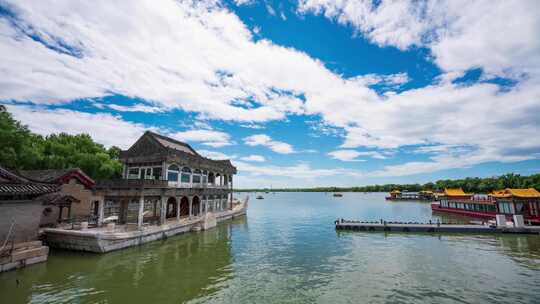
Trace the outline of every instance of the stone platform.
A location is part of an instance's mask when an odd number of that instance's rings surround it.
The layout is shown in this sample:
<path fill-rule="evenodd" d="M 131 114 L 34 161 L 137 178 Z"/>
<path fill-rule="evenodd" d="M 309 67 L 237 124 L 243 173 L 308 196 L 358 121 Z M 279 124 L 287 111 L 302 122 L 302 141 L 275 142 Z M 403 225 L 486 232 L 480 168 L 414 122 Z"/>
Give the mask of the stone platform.
<path fill-rule="evenodd" d="M 0 272 L 7 271 L 46 261 L 48 257 L 49 247 L 43 245 L 41 241 L 32 241 L 30 242 L 18 243 L 3 249 L 0 253 Z"/>
<path fill-rule="evenodd" d="M 105 227 L 81 230 L 77 230 L 53 228 L 47 228 L 43 230 L 48 245 L 54 248 L 58 248 L 99 253 L 103 253 L 130 247 L 192 231 L 206 230 L 215 227 L 217 223 L 240 216 L 245 215 L 247 210 L 247 202 L 235 205 L 233 209 L 214 213 L 207 213 L 201 216 L 196 216 L 188 218 L 170 220 L 162 225 L 152 225 L 144 226 L 140 229 L 132 229 L 126 225 L 116 226 L 114 230 L 110 230 Z"/>

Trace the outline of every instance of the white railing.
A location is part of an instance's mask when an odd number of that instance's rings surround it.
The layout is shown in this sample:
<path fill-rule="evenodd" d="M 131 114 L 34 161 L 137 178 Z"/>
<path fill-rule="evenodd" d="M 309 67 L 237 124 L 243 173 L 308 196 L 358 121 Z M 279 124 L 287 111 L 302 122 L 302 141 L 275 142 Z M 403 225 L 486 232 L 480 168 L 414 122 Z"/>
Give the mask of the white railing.
<path fill-rule="evenodd" d="M 213 184 L 195 183 L 185 183 L 174 181 L 168 181 L 168 185 L 169 187 L 182 188 L 201 188 L 222 189 L 232 189 L 232 185 L 217 185 Z"/>

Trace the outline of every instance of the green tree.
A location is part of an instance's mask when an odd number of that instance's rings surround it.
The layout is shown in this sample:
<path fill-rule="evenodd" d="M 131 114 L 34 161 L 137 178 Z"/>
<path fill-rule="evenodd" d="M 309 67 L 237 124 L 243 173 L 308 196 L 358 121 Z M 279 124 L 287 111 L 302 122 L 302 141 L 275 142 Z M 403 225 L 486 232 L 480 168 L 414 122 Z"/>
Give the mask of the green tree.
<path fill-rule="evenodd" d="M 0 165 L 13 169 L 21 170 L 44 169 L 63 169 L 76 167 L 81 169 L 93 179 L 106 179 L 120 176 L 122 167 L 119 160 L 120 149 L 114 146 L 108 149 L 97 143 L 87 134 L 72 135 L 64 133 L 50 135 L 44 138 L 31 132 L 27 127 L 14 119 L 4 106 L 0 105 Z"/>
<path fill-rule="evenodd" d="M 15 169 L 30 169 L 38 165 L 40 161 L 40 152 L 41 144 L 43 140 L 41 136 L 31 133 L 26 126 L 15 120 L 9 112 L 7 112 L 6 107 L 0 104 L 0 164 L 8 168 Z"/>

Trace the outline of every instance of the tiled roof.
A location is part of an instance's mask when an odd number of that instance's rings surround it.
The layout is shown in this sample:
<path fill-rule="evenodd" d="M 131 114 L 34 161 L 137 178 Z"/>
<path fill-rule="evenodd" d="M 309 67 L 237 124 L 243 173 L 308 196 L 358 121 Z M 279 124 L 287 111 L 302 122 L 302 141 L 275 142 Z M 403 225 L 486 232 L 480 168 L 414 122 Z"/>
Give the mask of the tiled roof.
<path fill-rule="evenodd" d="M 81 170 L 78 168 L 70 168 L 68 169 L 56 169 L 34 170 L 25 170 L 19 171 L 20 175 L 37 182 L 52 183 L 61 183 L 68 182 L 63 178 L 68 179 L 75 176 L 78 180 L 90 189 L 96 182 L 88 176 Z"/>
<path fill-rule="evenodd" d="M 188 144 L 156 133 L 150 132 L 147 133 L 152 136 L 155 139 L 162 145 L 167 148 L 169 148 L 180 151 L 195 155 L 199 154 Z"/>
<path fill-rule="evenodd" d="M 70 195 L 66 195 L 59 192 L 53 192 L 55 193 L 51 193 L 43 195 L 37 198 L 40 201 L 44 204 L 61 205 L 68 205 L 74 202 L 79 204 L 80 200 Z"/>
<path fill-rule="evenodd" d="M 23 170 L 18 172 L 25 177 L 32 180 L 42 182 L 49 182 L 47 183 L 56 182 L 60 178 L 75 169 L 47 169 L 45 170 Z"/>
<path fill-rule="evenodd" d="M 27 183 L 20 183 L 16 184 L 10 183 L 0 183 L 0 195 L 36 195 L 54 192 L 58 191 L 58 185 L 54 184 Z"/>
<path fill-rule="evenodd" d="M 4 196 L 15 195 L 37 195 L 55 192 L 58 191 L 59 186 L 55 184 L 42 183 L 36 182 L 31 181 L 26 178 L 8 170 L 4 168 L 0 167 L 0 177 L 2 178 L 0 182 L 0 195 Z"/>
<path fill-rule="evenodd" d="M 540 192 L 533 188 L 523 189 L 515 189 L 507 188 L 503 190 L 497 190 L 491 193 L 491 196 L 498 198 L 518 197 L 519 198 L 540 198 Z"/>

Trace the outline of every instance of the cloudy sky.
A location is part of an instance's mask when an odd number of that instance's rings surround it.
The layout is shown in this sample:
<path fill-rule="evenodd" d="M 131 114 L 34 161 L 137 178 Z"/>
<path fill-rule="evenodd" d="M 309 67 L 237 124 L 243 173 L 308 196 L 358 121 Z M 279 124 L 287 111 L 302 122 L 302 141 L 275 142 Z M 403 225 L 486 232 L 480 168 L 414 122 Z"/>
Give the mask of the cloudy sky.
<path fill-rule="evenodd" d="M 0 0 L 0 101 L 19 119 L 40 135 L 61 132 L 90 134 L 100 143 L 128 148 L 144 131 L 150 129 L 190 143 L 202 154 L 218 159 L 230 158 L 240 171 L 235 183 L 239 187 L 283 187 L 332 185 L 345 186 L 395 182 L 424 182 L 437 179 L 470 176 L 488 176 L 510 172 L 529 174 L 540 172 L 540 0 L 434 1 L 290 0 L 108 1 L 52 1 Z"/>

